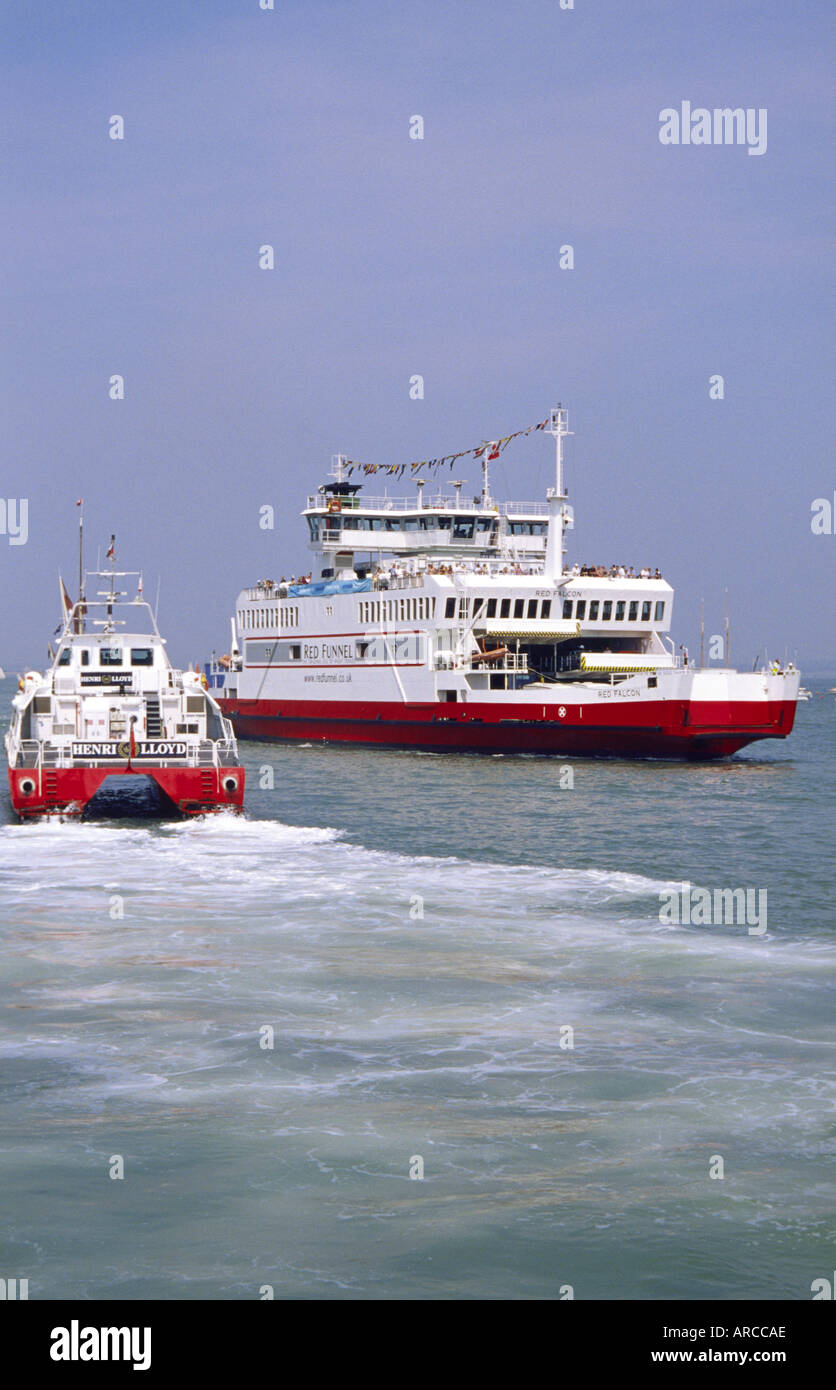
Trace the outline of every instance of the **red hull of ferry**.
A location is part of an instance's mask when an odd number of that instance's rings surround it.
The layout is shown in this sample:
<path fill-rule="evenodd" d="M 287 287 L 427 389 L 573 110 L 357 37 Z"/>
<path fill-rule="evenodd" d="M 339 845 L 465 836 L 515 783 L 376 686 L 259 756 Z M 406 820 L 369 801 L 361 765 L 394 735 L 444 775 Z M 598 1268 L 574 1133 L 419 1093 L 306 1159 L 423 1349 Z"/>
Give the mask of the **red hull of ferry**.
<path fill-rule="evenodd" d="M 784 738 L 792 731 L 795 714 L 795 701 L 699 703 L 669 700 L 608 708 L 598 704 L 566 705 L 562 719 L 553 704 L 542 715 L 530 704 L 431 703 L 427 704 L 250 701 L 219 698 L 218 702 L 240 738 L 264 740 L 327 741 L 438 750 L 577 755 L 703 760 L 727 757 L 751 742 L 766 738 Z"/>
<path fill-rule="evenodd" d="M 245 770 L 238 766 L 223 768 L 187 768 L 140 766 L 121 766 L 28 769 L 9 768 L 9 781 L 12 804 L 16 814 L 25 819 L 52 814 L 80 815 L 110 775 L 134 775 L 151 777 L 180 814 L 187 816 L 200 815 L 227 809 L 241 810 L 243 804 L 245 780 Z M 235 780 L 235 788 L 223 784 Z"/>

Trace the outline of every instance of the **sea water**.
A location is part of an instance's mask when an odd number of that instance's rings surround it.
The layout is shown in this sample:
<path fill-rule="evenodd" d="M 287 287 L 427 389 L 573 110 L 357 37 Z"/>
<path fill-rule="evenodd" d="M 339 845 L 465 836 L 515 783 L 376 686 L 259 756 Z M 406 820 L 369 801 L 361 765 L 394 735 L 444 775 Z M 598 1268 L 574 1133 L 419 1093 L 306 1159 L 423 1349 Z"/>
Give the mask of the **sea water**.
<path fill-rule="evenodd" d="M 29 1280 L 29 1299 L 489 1298 L 810 1298 L 812 1281 L 832 1274 L 836 936 L 832 891 L 836 697 L 818 680 L 788 742 L 757 744 L 718 764 L 434 754 L 302 744 L 241 744 L 248 772 L 247 813 L 190 821 L 18 825 L 7 804 L 0 833 L 2 925 L 0 964 L 0 1277 Z M 662 904 L 682 886 L 767 890 L 768 921 L 761 935 L 734 921 L 699 925 L 661 920 Z M 6 710 L 14 682 L 0 688 Z"/>

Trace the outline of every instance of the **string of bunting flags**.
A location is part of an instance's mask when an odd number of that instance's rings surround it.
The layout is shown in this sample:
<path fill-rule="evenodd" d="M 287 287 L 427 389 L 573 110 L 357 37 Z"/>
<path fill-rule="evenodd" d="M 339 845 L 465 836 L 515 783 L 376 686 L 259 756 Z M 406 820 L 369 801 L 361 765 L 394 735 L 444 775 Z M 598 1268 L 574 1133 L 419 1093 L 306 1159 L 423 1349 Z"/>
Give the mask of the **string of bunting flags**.
<path fill-rule="evenodd" d="M 348 459 L 344 463 L 344 469 L 350 477 L 355 469 L 367 475 L 383 472 L 390 476 L 401 477 L 407 469 L 414 475 L 425 469 L 438 471 L 442 466 L 451 465 L 461 458 L 471 456 L 477 460 L 487 451 L 488 462 L 497 459 L 510 441 L 516 438 L 529 435 L 533 431 L 546 429 L 549 424 L 548 419 L 519 430 L 493 441 L 483 441 L 477 446 L 436 458 L 404 464 L 370 464 Z"/>

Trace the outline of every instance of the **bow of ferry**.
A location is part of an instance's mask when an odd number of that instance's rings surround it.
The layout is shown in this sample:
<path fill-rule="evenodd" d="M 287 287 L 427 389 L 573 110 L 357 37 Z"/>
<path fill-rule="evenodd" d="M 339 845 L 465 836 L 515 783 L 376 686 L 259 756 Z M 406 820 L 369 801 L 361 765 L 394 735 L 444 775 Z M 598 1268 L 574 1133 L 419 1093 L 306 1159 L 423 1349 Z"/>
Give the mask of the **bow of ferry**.
<path fill-rule="evenodd" d="M 574 523 L 563 480 L 562 442 L 568 432 L 566 411 L 558 406 L 539 427 L 555 438 L 555 483 L 544 504 L 496 503 L 491 496 L 488 465 L 498 446 L 480 449 L 483 476 L 481 496 L 462 499 L 463 483 L 453 483 L 453 495 L 426 493 L 419 479 L 414 498 L 371 497 L 345 476 L 350 466 L 338 455 L 334 472 L 303 509 L 314 563 L 310 576 L 262 580 L 240 592 L 230 655 L 206 669 L 221 706 L 241 738 L 352 742 L 429 749 L 700 759 L 724 758 L 755 740 L 785 738 L 792 729 L 800 680 L 798 671 L 774 662 L 759 672 L 693 664 L 670 640 L 674 590 L 657 570 L 565 564 L 565 533 Z"/>

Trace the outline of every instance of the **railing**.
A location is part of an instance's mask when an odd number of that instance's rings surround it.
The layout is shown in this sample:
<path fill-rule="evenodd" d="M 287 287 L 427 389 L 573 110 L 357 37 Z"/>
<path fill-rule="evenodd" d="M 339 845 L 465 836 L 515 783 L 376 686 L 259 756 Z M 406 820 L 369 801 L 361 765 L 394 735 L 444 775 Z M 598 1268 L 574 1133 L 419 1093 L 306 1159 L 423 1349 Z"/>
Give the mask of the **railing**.
<path fill-rule="evenodd" d="M 540 502 L 517 502 L 493 503 L 486 507 L 481 502 L 473 503 L 466 494 L 464 499 L 455 494 L 439 494 L 424 496 L 420 501 L 414 493 L 411 497 L 368 496 L 356 497 L 341 497 L 339 509 L 329 509 L 330 498 L 322 495 L 308 496 L 306 510 L 311 510 L 335 517 L 344 512 L 365 511 L 422 513 L 440 509 L 490 515 L 522 515 L 543 516 L 548 515 L 548 504 Z"/>
<path fill-rule="evenodd" d="M 10 744 L 10 765 L 28 769 L 52 768 L 61 769 L 106 767 L 118 773 L 128 761 L 127 757 L 77 758 L 72 755 L 71 749 L 58 747 L 34 740 L 25 740 Z M 166 758 L 135 758 L 132 763 L 133 770 L 140 770 L 145 765 L 157 767 L 219 767 L 237 762 L 237 748 L 234 736 L 230 731 L 224 738 L 216 740 L 203 740 L 189 745 L 185 756 Z M 159 741 L 165 742 L 184 742 L 183 736 Z M 117 740 L 107 739 L 98 741 L 114 742 Z"/>

